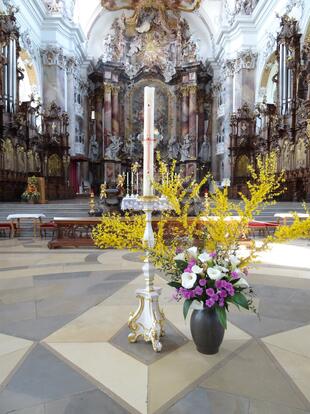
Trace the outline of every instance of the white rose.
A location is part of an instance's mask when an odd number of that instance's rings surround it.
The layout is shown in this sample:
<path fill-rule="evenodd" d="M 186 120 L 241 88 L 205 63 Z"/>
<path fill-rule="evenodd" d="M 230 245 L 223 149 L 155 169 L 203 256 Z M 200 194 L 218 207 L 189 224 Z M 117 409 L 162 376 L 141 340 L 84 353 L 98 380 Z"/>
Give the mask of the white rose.
<path fill-rule="evenodd" d="M 181 253 L 177 254 L 174 258 L 174 260 L 180 260 L 184 261 L 185 259 L 185 255 L 184 253 Z"/>
<path fill-rule="evenodd" d="M 214 280 L 218 280 L 222 278 L 224 276 L 221 272 L 221 271 L 213 267 L 214 268 L 210 267 L 207 269 L 207 273 L 210 278 L 210 279 Z"/>
<path fill-rule="evenodd" d="M 234 283 L 234 286 L 247 288 L 248 286 L 249 288 L 249 285 L 247 281 L 245 280 L 247 279 L 241 278 L 237 281 L 239 282 Z"/>
<path fill-rule="evenodd" d="M 208 253 L 204 252 L 202 253 L 198 256 L 198 259 L 203 263 L 208 262 L 206 261 L 212 260 L 212 258 Z"/>
<path fill-rule="evenodd" d="M 214 266 L 214 268 L 221 271 L 222 272 L 227 273 L 229 270 L 226 268 L 222 266 L 218 265 Z"/>
<path fill-rule="evenodd" d="M 230 264 L 231 262 L 232 267 L 234 267 L 238 266 L 239 263 L 240 265 L 240 261 L 237 256 L 233 255 L 232 254 L 229 258 Z"/>
<path fill-rule="evenodd" d="M 188 253 L 192 256 L 196 258 L 197 256 L 198 250 L 196 246 L 194 246 L 188 249 L 187 250 Z"/>
<path fill-rule="evenodd" d="M 185 272 L 181 275 L 182 285 L 183 287 L 187 289 L 189 289 L 193 287 L 197 279 L 197 275 L 194 273 Z"/>
<path fill-rule="evenodd" d="M 199 274 L 203 272 L 203 268 L 199 267 L 198 265 L 194 265 L 192 268 L 192 272 L 196 273 L 194 274 Z"/>

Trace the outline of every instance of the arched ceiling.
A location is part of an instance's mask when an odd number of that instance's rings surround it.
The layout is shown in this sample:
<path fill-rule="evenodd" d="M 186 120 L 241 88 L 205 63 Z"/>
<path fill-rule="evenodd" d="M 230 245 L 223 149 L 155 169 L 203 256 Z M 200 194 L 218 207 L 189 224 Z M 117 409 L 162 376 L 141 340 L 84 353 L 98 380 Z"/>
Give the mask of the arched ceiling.
<path fill-rule="evenodd" d="M 116 17 L 118 17 L 124 12 L 111 12 L 102 8 L 101 4 L 101 0 L 76 0 L 74 17 L 77 23 L 79 23 L 86 36 L 89 40 L 88 47 L 88 56 L 96 59 L 102 55 L 103 40 L 108 33 L 112 23 Z M 200 9 L 194 13 L 183 13 L 184 18 L 188 21 L 193 37 L 200 45 L 200 52 L 202 59 L 213 58 L 213 37 L 219 27 L 220 17 L 223 5 L 222 4 L 223 0 L 202 0 Z M 125 12 L 129 14 L 132 12 Z"/>

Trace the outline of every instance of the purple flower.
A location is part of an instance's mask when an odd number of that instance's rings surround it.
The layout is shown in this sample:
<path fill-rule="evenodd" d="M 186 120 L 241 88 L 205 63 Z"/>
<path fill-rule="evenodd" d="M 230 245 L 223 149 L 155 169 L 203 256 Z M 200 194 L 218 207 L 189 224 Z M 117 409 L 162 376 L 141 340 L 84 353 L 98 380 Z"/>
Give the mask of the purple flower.
<path fill-rule="evenodd" d="M 216 279 L 215 286 L 217 289 L 221 289 L 223 286 L 224 288 L 223 283 L 224 282 L 226 281 L 223 280 L 217 280 Z"/>
<path fill-rule="evenodd" d="M 178 247 L 177 249 L 176 247 L 175 253 L 178 254 L 182 252 L 184 250 L 182 248 Z"/>
<path fill-rule="evenodd" d="M 224 288 L 227 290 L 231 290 L 233 287 L 233 286 L 230 282 L 226 282 L 225 280 Z"/>
<path fill-rule="evenodd" d="M 220 298 L 223 299 L 227 297 L 227 293 L 226 290 L 222 290 L 218 293 Z"/>
<path fill-rule="evenodd" d="M 207 284 L 207 280 L 205 279 L 200 279 L 199 281 L 199 285 L 203 287 Z"/>
<path fill-rule="evenodd" d="M 210 288 L 206 289 L 206 291 L 207 295 L 211 297 L 215 295 L 215 292 L 213 288 Z"/>
<path fill-rule="evenodd" d="M 228 293 L 230 296 L 234 296 L 235 292 L 235 290 L 236 289 L 232 288 L 228 290 Z"/>
<path fill-rule="evenodd" d="M 203 289 L 199 286 L 197 286 L 194 290 L 196 296 L 201 296 L 203 292 Z"/>
<path fill-rule="evenodd" d="M 224 307 L 224 300 L 222 299 L 220 299 L 219 304 L 220 307 Z"/>
<path fill-rule="evenodd" d="M 185 268 L 184 272 L 188 272 L 191 273 L 192 269 L 193 266 L 196 265 L 196 261 L 195 259 L 191 259 L 188 264 L 186 270 Z"/>
<path fill-rule="evenodd" d="M 210 255 L 212 258 L 216 257 L 217 255 L 217 253 L 215 252 L 211 252 Z"/>
<path fill-rule="evenodd" d="M 235 271 L 232 271 L 231 274 L 232 279 L 234 279 L 235 280 L 240 278 L 239 273 Z"/>
<path fill-rule="evenodd" d="M 215 302 L 213 298 L 211 296 L 211 298 L 205 301 L 205 305 L 210 308 L 214 305 Z"/>

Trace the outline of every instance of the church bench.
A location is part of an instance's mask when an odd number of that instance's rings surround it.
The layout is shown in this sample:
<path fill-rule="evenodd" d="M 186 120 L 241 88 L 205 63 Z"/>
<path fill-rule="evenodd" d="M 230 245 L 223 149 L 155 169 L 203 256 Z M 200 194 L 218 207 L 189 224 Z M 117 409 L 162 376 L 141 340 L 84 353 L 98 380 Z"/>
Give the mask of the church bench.
<path fill-rule="evenodd" d="M 17 229 L 17 224 L 13 222 L 0 222 L 0 231 L 6 234 L 6 230 L 10 231 L 9 232 L 9 235 L 11 238 L 14 237 L 15 233 Z"/>

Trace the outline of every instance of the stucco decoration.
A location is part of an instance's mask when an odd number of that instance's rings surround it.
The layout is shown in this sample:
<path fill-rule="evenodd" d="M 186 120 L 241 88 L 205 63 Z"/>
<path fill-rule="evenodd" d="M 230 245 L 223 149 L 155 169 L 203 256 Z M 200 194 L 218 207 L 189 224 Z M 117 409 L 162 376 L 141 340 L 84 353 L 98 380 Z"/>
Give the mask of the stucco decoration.
<path fill-rule="evenodd" d="M 124 65 L 126 73 L 131 79 L 135 78 L 140 72 L 145 71 L 151 73 L 160 73 L 168 83 L 176 73 L 176 67 L 188 64 L 199 62 L 198 44 L 191 36 L 188 24 L 176 11 L 178 8 L 176 2 L 164 2 L 162 3 L 168 4 L 170 8 L 166 5 L 165 11 L 158 4 L 162 2 L 154 2 L 146 8 L 146 2 L 143 2 L 143 7 L 141 6 L 138 11 L 132 6 L 129 8 L 135 10 L 135 25 L 129 25 L 128 20 L 125 16 L 118 18 L 113 22 L 110 32 L 104 40 L 103 45 L 104 53 L 101 58 L 103 62 L 118 62 Z M 112 2 L 114 6 L 110 6 L 109 10 L 116 10 L 116 2 Z M 163 14 L 164 12 L 169 14 L 169 19 L 164 19 Z M 180 1 L 180 7 L 186 7 L 181 5 Z M 199 1 L 194 4 L 198 5 Z"/>

